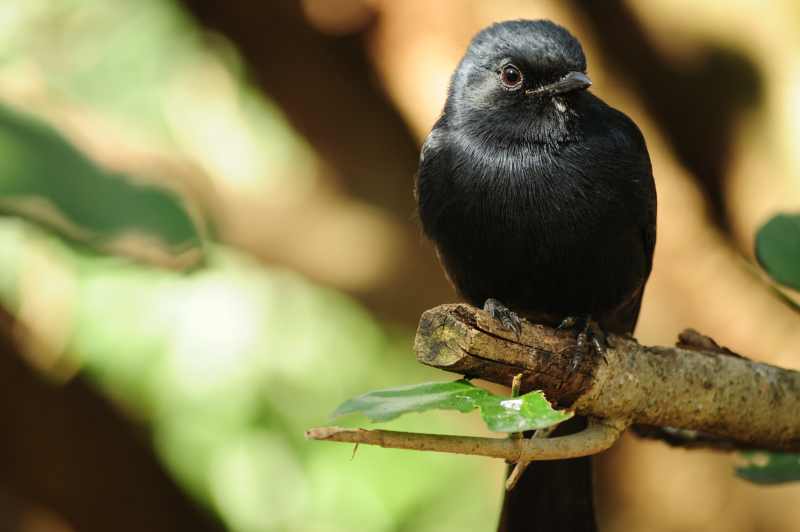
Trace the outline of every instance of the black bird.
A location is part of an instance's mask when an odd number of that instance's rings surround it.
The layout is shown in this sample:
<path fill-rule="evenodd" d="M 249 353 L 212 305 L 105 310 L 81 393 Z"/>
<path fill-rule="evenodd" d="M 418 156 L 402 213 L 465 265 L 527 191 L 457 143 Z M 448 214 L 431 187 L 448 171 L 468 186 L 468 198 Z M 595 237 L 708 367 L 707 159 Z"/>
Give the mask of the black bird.
<path fill-rule="evenodd" d="M 603 330 L 621 334 L 634 331 L 645 285 L 651 270 L 656 234 L 656 195 L 649 157 L 643 136 L 632 120 L 590 93 L 584 53 L 579 42 L 564 28 L 547 20 L 515 20 L 492 25 L 475 35 L 453 76 L 444 110 L 422 147 L 416 187 L 419 215 L 425 234 L 433 241 L 444 269 L 459 293 L 472 305 L 483 306 L 508 327 L 518 328 L 518 315 L 540 323 L 556 325 L 579 316 L 586 325 L 593 319 Z M 532 465 L 504 503 L 501 530 L 585 531 L 595 529 L 591 492 L 591 468 L 589 458 Z"/>

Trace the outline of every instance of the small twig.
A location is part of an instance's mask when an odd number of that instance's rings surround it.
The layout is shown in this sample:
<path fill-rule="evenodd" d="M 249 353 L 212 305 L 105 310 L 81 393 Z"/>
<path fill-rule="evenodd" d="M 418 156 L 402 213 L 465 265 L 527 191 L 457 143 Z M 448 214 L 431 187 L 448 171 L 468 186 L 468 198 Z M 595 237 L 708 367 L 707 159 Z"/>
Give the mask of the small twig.
<path fill-rule="evenodd" d="M 325 427 L 310 429 L 305 434 L 308 439 L 367 444 L 390 448 L 463 454 L 499 458 L 514 463 L 523 461 L 567 459 L 590 455 L 606 450 L 616 441 L 627 426 L 626 422 L 590 420 L 589 425 L 583 431 L 566 436 L 553 438 L 512 439 L 413 433 L 384 430 L 350 429 L 338 427 Z"/>
<path fill-rule="evenodd" d="M 553 425 L 553 426 L 536 430 L 533 437 L 538 438 L 548 438 L 553 431 L 559 426 L 557 425 Z"/>
<path fill-rule="evenodd" d="M 514 398 L 518 397 L 522 380 L 523 374 L 519 373 L 515 375 L 512 381 L 511 392 L 511 397 Z M 523 439 L 523 433 L 521 432 L 510 433 L 509 438 L 516 439 Z"/>
<path fill-rule="evenodd" d="M 520 460 L 515 466 L 511 473 L 506 480 L 505 487 L 506 491 L 511 491 L 515 486 L 531 462 L 524 460 Z M 543 439 L 548 438 L 558 425 L 536 430 L 532 437 L 532 438 Z"/>
<path fill-rule="evenodd" d="M 505 484 L 505 490 L 510 491 L 514 488 L 524 472 L 530 464 L 530 461 L 522 461 L 522 460 L 516 464 L 512 471 L 507 478 Z"/>
<path fill-rule="evenodd" d="M 529 461 L 520 460 L 516 464 L 508 478 L 507 478 L 505 487 L 507 491 L 511 491 L 530 463 Z M 518 373 L 514 378 L 512 382 L 511 393 L 511 397 L 518 397 L 523 375 L 522 373 Z M 509 435 L 509 438 L 516 439 L 521 439 L 525 437 L 522 432 L 517 432 Z"/>
<path fill-rule="evenodd" d="M 521 382 L 522 382 L 523 373 L 519 373 L 514 376 L 512 382 L 511 393 L 511 397 L 513 398 L 518 396 L 520 391 Z"/>

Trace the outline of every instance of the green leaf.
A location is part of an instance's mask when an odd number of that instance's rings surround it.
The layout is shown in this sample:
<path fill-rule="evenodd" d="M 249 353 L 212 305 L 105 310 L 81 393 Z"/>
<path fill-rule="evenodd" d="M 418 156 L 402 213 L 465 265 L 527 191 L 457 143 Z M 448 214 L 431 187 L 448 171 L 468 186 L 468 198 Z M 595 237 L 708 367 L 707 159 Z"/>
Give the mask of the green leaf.
<path fill-rule="evenodd" d="M 107 252 L 112 252 L 152 262 L 184 267 L 194 264 L 201 258 L 200 233 L 186 207 L 176 194 L 162 187 L 140 183 L 125 174 L 110 172 L 95 164 L 69 143 L 55 130 L 40 121 L 0 105 L 0 212 L 24 218 L 43 226 L 73 241 Z"/>
<path fill-rule="evenodd" d="M 779 214 L 767 222 L 758 232 L 756 236 L 755 250 L 758 261 L 771 277 L 779 283 L 800 291 L 800 214 Z"/>
<path fill-rule="evenodd" d="M 548 427 L 569 419 L 574 414 L 569 411 L 555 410 L 539 390 L 514 398 L 497 396 L 464 380 L 450 382 L 432 382 L 375 391 L 370 392 L 348 400 L 337 408 L 332 417 L 337 417 L 354 413 L 361 413 L 373 421 L 378 422 L 391 420 L 409 412 L 421 412 L 433 409 L 454 410 L 464 413 L 469 412 L 476 408 L 480 409 L 481 416 L 489 429 L 496 432 L 518 432 Z"/>
<path fill-rule="evenodd" d="M 755 452 L 740 453 L 750 462 L 744 466 L 736 468 L 736 474 L 741 478 L 757 484 L 773 484 L 800 481 L 800 454 Z"/>

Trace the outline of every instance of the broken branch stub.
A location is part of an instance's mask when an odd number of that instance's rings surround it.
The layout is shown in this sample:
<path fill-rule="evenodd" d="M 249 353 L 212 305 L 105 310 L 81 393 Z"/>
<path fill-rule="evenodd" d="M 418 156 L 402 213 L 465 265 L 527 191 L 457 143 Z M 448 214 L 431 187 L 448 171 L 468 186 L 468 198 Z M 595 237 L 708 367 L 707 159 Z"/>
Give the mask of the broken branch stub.
<path fill-rule="evenodd" d="M 609 335 L 605 357 L 594 356 L 581 358 L 576 369 L 572 367 L 576 344 L 574 334 L 524 322 L 521 336 L 505 330 L 481 310 L 464 304 L 439 306 L 423 313 L 415 342 L 418 360 L 429 366 L 509 386 L 516 374 L 523 373 L 521 391 L 542 389 L 550 400 L 575 409 L 579 414 L 608 419 L 624 419 L 636 424 L 694 430 L 732 441 L 736 446 L 795 452 L 800 451 L 800 372 L 751 361 L 716 345 L 713 341 L 696 333 L 682 334 L 680 348 L 642 346 L 632 338 Z"/>

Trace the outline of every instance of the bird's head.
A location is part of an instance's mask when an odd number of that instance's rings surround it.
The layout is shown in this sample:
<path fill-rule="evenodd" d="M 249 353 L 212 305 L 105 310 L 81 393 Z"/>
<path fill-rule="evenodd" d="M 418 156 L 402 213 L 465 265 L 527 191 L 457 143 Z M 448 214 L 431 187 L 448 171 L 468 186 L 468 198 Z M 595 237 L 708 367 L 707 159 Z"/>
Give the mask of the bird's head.
<path fill-rule="evenodd" d="M 495 24 L 484 29 L 474 37 L 452 78 L 446 111 L 456 123 L 468 126 L 498 129 L 533 137 L 559 135 L 567 135 L 574 112 L 572 102 L 592 84 L 586 73 L 586 60 L 580 43 L 565 28 L 546 20 L 515 20 Z"/>

